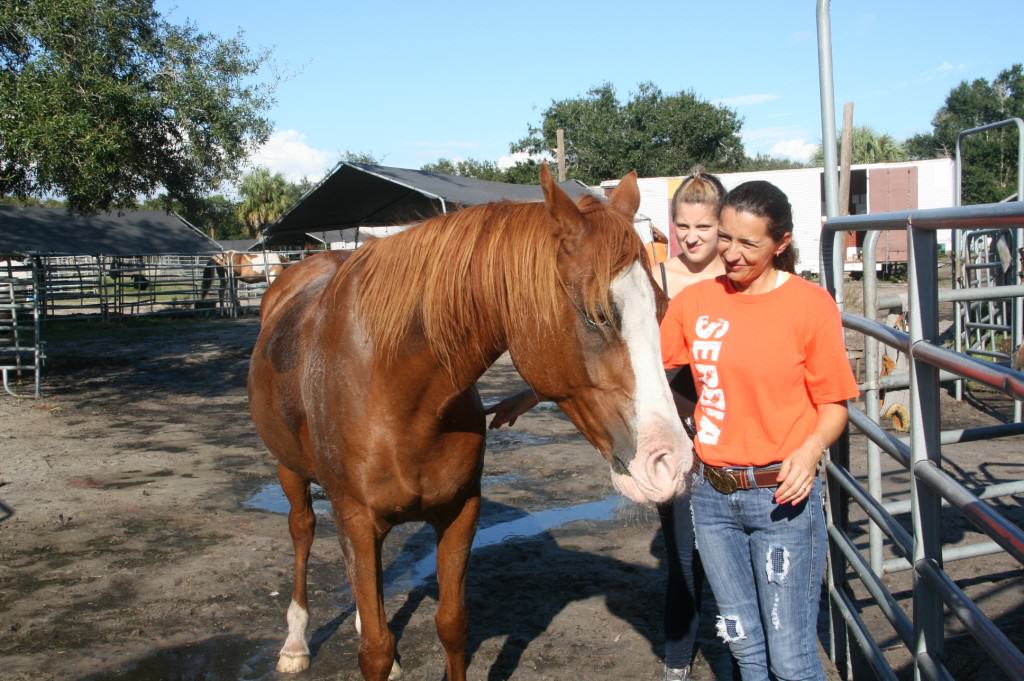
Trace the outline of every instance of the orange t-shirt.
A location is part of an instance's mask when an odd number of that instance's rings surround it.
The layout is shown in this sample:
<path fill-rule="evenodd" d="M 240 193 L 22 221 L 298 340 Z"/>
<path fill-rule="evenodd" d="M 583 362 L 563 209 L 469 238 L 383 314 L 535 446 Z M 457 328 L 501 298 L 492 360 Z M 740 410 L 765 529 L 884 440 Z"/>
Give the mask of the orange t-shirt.
<path fill-rule="evenodd" d="M 694 284 L 672 299 L 661 325 L 661 352 L 665 369 L 689 365 L 699 397 L 694 416 L 698 434 L 694 444 L 700 459 L 711 466 L 765 466 L 781 461 L 811 436 L 817 420 L 816 405 L 856 398 L 859 393 L 846 353 L 839 308 L 824 289 L 793 275 L 771 292 L 754 295 L 735 293 L 724 276 Z"/>

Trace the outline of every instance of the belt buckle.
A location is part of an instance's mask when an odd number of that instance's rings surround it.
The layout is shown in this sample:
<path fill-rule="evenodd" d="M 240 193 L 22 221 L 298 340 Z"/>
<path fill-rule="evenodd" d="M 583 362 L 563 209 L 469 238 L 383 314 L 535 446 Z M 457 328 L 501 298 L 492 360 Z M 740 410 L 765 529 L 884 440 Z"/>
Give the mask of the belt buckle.
<path fill-rule="evenodd" d="M 738 487 L 737 483 L 734 477 L 715 468 L 705 465 L 705 475 L 711 485 L 719 492 L 725 494 L 731 494 L 737 491 Z"/>

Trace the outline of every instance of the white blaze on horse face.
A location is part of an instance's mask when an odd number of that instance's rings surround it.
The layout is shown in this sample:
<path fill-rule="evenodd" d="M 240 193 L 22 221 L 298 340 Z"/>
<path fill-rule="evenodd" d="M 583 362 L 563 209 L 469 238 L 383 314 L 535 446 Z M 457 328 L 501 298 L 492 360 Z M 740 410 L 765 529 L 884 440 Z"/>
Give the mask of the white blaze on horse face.
<path fill-rule="evenodd" d="M 637 441 L 635 456 L 628 466 L 629 475 L 612 474 L 614 484 L 624 495 L 640 503 L 665 503 L 685 488 L 685 477 L 692 466 L 692 445 L 681 426 L 661 363 L 660 340 L 654 293 L 648 276 L 639 262 L 635 263 L 615 279 L 611 287 L 611 293 L 621 315 L 621 333 L 627 347 L 635 379 L 633 426 Z"/>

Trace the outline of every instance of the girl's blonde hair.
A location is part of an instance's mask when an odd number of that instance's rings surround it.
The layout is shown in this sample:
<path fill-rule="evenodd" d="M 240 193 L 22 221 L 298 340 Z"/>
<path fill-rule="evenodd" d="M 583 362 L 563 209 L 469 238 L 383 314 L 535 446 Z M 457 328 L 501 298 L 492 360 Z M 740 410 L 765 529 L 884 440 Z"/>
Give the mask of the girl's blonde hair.
<path fill-rule="evenodd" d="M 703 167 L 697 165 L 682 182 L 673 195 L 670 211 L 673 225 L 675 221 L 677 208 L 680 203 L 702 204 L 714 207 L 717 214 L 721 201 L 726 193 L 721 181 L 714 175 L 704 171 Z"/>

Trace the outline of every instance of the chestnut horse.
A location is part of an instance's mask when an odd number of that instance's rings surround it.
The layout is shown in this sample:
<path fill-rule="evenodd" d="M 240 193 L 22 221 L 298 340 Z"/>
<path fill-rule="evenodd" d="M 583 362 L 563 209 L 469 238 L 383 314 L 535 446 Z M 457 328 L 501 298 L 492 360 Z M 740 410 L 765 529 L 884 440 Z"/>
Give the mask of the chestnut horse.
<path fill-rule="evenodd" d="M 555 401 L 610 464 L 614 485 L 632 500 L 659 504 L 686 490 L 686 474 L 692 465 L 690 443 L 679 423 L 660 361 L 657 315 L 664 302 L 655 292 L 641 242 L 631 223 L 640 199 L 634 173 L 627 175 L 606 203 L 591 196 L 574 203 L 541 168 L 544 203 L 497 203 L 471 207 L 426 221 L 402 233 L 366 244 L 352 254 L 324 252 L 289 267 L 265 293 L 261 311 L 261 330 L 252 354 L 248 385 L 252 420 L 265 444 L 278 459 L 278 477 L 290 504 L 289 527 L 294 546 L 294 586 L 287 614 L 288 634 L 278 661 L 278 671 L 297 672 L 308 668 L 306 571 L 315 525 L 309 482 L 318 482 L 330 500 L 362 633 L 358 664 L 365 680 L 384 681 L 394 667 L 395 643 L 383 609 L 381 545 L 393 525 L 415 520 L 431 523 L 437 534 L 437 632 L 445 650 L 448 681 L 465 681 L 467 625 L 465 591 L 467 564 L 480 509 L 486 418 L 474 381 L 507 349 L 522 377 L 540 394 Z"/>
<path fill-rule="evenodd" d="M 219 281 L 219 296 L 222 302 L 230 280 L 232 288 L 238 281 L 248 283 L 273 282 L 283 271 L 287 265 L 279 254 L 270 252 L 255 252 L 251 253 L 229 250 L 217 254 L 210 258 L 204 267 L 201 285 L 200 301 L 204 300 L 209 292 L 215 275 Z M 230 292 L 232 301 L 237 307 L 237 293 L 233 288 Z"/>

